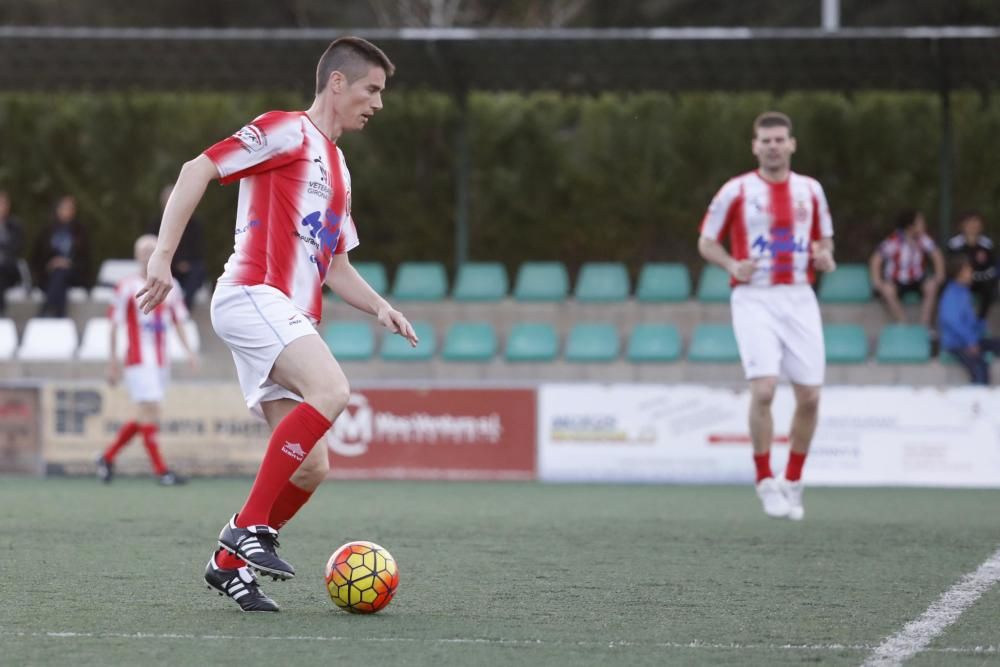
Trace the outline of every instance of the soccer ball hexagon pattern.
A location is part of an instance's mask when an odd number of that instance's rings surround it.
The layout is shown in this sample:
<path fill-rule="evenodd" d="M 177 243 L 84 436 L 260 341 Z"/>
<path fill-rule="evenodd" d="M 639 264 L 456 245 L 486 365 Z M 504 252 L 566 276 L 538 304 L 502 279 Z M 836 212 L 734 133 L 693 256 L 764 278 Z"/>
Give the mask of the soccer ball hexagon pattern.
<path fill-rule="evenodd" d="M 397 589 L 399 580 L 398 567 L 395 560 L 387 550 L 375 543 L 364 541 L 354 541 L 341 546 L 330 556 L 325 569 L 326 586 L 332 601 L 340 608 L 353 613 L 375 613 L 389 604 Z"/>

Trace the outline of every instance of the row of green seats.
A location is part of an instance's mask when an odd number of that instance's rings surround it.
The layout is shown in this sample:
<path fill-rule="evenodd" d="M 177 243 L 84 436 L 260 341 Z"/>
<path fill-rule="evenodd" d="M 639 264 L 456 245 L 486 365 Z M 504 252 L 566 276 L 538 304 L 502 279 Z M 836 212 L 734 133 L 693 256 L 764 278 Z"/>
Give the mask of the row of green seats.
<path fill-rule="evenodd" d="M 626 301 L 631 293 L 629 277 L 625 264 L 618 262 L 590 262 L 582 266 L 572 297 L 581 302 L 606 303 Z M 566 267 L 560 262 L 526 262 L 518 268 L 512 295 L 517 301 L 564 301 L 570 294 L 570 282 Z M 459 268 L 451 295 L 455 300 L 467 302 L 488 302 L 502 300 L 511 292 L 506 268 L 498 262 L 468 262 Z M 448 297 L 448 280 L 444 265 L 438 262 L 403 262 L 398 268 L 391 290 L 392 298 L 402 301 L 438 301 Z M 687 267 L 679 263 L 646 263 L 641 270 L 634 296 L 639 302 L 681 302 L 691 298 L 692 283 Z M 820 279 L 819 298 L 826 303 L 864 303 L 871 299 L 872 291 L 867 267 L 860 264 L 846 264 Z M 695 298 L 704 303 L 728 302 L 730 293 L 729 275 L 712 264 L 702 268 Z M 379 293 L 389 292 L 389 280 L 384 266 L 377 262 L 358 262 L 353 265 Z"/>
<path fill-rule="evenodd" d="M 447 361 L 489 361 L 497 356 L 500 346 L 494 327 L 488 322 L 456 322 L 446 332 L 440 352 L 441 358 Z M 605 323 L 578 323 L 572 327 L 567 337 L 563 357 L 570 362 L 610 362 L 618 359 L 622 353 L 617 326 Z M 639 324 L 632 329 L 623 353 L 627 360 L 638 363 L 678 361 L 682 354 L 682 338 L 676 326 L 666 324 Z M 559 337 L 554 327 L 546 323 L 521 323 L 512 327 L 502 355 L 508 362 L 545 362 L 555 360 L 559 354 Z M 881 363 L 922 363 L 930 360 L 931 345 L 927 329 L 918 325 L 888 325 L 881 332 L 876 346 L 875 359 Z M 361 322 L 340 322 L 327 325 L 323 332 L 325 340 L 338 359 L 345 361 L 365 361 L 376 357 L 376 339 L 372 326 Z M 700 324 L 694 328 L 687 358 L 691 362 L 734 363 L 739 361 L 737 342 L 729 324 Z M 869 359 L 869 343 L 862 326 L 853 324 L 829 324 L 824 327 L 827 361 L 832 364 L 863 363 Z M 392 361 L 428 361 L 438 352 L 434 329 L 426 322 L 416 322 L 414 326 L 421 343 L 412 349 L 406 340 L 396 335 L 384 335 L 378 357 Z"/>

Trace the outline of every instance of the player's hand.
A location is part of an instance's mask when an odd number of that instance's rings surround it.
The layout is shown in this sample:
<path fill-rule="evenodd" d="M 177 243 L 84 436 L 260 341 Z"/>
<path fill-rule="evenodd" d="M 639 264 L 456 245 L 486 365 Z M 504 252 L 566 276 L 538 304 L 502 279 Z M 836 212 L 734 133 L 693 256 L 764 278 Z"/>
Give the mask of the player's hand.
<path fill-rule="evenodd" d="M 820 247 L 820 243 L 814 243 L 812 249 L 812 259 L 814 267 L 817 271 L 824 272 L 830 272 L 836 270 L 836 263 L 830 250 Z"/>
<path fill-rule="evenodd" d="M 119 383 L 122 374 L 121 367 L 117 361 L 113 361 L 108 365 L 107 376 L 107 380 L 110 386 L 114 387 Z"/>
<path fill-rule="evenodd" d="M 385 306 L 380 308 L 377 314 L 377 320 L 391 332 L 402 336 L 410 342 L 411 347 L 415 347 L 419 343 L 419 339 L 410 323 L 402 313 L 394 309 L 390 306 Z"/>
<path fill-rule="evenodd" d="M 170 291 L 173 283 L 170 267 L 170 258 L 158 252 L 154 252 L 149 261 L 147 268 L 147 277 L 145 285 L 136 295 L 141 310 L 147 314 L 163 302 Z"/>
<path fill-rule="evenodd" d="M 734 260 L 729 268 L 729 273 L 739 282 L 749 282 L 755 269 L 756 261 L 751 259 L 746 259 L 738 261 Z"/>

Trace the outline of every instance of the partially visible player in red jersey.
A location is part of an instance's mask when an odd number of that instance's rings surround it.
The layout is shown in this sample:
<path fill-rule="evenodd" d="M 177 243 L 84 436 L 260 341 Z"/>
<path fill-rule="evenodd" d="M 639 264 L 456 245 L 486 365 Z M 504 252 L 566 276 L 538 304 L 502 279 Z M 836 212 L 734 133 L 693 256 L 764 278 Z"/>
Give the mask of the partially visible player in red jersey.
<path fill-rule="evenodd" d="M 816 271 L 834 271 L 832 222 L 825 194 L 817 180 L 790 171 L 791 157 L 796 149 L 791 120 L 780 112 L 766 112 L 754 120 L 752 150 L 759 163 L 759 169 L 729 180 L 715 196 L 702 222 L 698 248 L 703 258 L 725 269 L 731 276 L 733 325 L 746 378 L 750 381 L 751 397 L 749 421 L 756 471 L 756 490 L 767 516 L 803 519 L 801 471 L 817 425 L 820 391 L 825 375 L 825 350 L 819 306 L 812 286 Z M 770 451 L 773 435 L 772 403 L 779 375 L 790 379 L 797 402 L 790 430 L 791 450 L 783 481 L 775 479 L 770 466 Z M 728 235 L 729 251 L 720 242 Z"/>
<path fill-rule="evenodd" d="M 156 236 L 144 235 L 134 243 L 134 256 L 140 268 L 139 272 L 120 281 L 111 308 L 110 359 L 108 373 L 109 382 L 114 386 L 123 378 L 130 398 L 137 408 L 134 419 L 125 422 L 114 440 L 97 460 L 97 477 L 106 484 L 112 481 L 115 457 L 137 433 L 141 435 L 154 472 L 161 484 L 167 486 L 183 484 L 185 480 L 167 467 L 161 455 L 157 441 L 160 408 L 169 381 L 170 367 L 166 342 L 169 328 L 174 327 L 181 345 L 186 350 L 191 367 L 197 367 L 197 358 L 190 345 L 183 326 L 188 318 L 188 313 L 178 289 L 171 290 L 165 301 L 148 313 L 141 311 L 134 297 L 146 283 L 146 267 L 156 245 Z M 116 354 L 119 331 L 124 330 L 126 338 L 124 369 Z"/>
<path fill-rule="evenodd" d="M 294 568 L 276 554 L 278 530 L 298 511 L 328 474 L 326 447 L 315 446 L 347 404 L 350 394 L 347 378 L 316 330 L 321 316 L 321 289 L 325 283 L 347 303 L 376 317 L 382 325 L 416 345 L 419 341 L 407 319 L 369 286 L 348 261 L 348 252 L 359 244 L 351 208 L 351 182 L 344 157 L 336 142 L 344 132 L 362 130 L 382 105 L 382 92 L 395 67 L 376 45 L 352 36 L 333 41 L 317 63 L 315 102 L 305 111 L 265 113 L 184 165 L 164 212 L 158 245 L 150 261 L 146 286 L 138 295 L 141 308 L 148 312 L 162 302 L 171 289 L 170 263 L 183 229 L 211 181 L 240 182 L 234 249 L 213 296 L 211 312 L 214 330 L 231 349 L 248 407 L 267 421 L 273 433 L 245 504 L 222 529 L 218 541 L 221 548 L 210 559 L 204 576 L 209 585 L 237 602 L 243 611 L 278 611 L 278 606 L 261 591 L 250 568 L 280 580 L 294 577 Z"/>

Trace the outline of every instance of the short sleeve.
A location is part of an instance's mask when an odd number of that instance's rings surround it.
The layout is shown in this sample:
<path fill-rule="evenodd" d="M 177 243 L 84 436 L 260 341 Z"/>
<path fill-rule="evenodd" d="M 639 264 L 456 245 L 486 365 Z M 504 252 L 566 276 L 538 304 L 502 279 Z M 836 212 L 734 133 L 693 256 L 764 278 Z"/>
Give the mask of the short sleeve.
<path fill-rule="evenodd" d="M 355 224 L 352 216 L 348 215 L 341 225 L 340 235 L 338 241 L 334 254 L 340 254 L 348 252 L 358 246 L 360 242 Z"/>
<path fill-rule="evenodd" d="M 130 294 L 129 286 L 132 284 L 132 280 L 124 280 L 117 284 L 114 296 L 109 308 L 108 312 L 110 320 L 116 325 L 120 326 L 125 324 L 127 311 L 129 300 L 134 298 L 135 294 Z"/>
<path fill-rule="evenodd" d="M 930 236 L 926 234 L 922 234 L 920 241 L 921 248 L 926 252 L 932 252 L 938 248 L 936 244 Z"/>
<path fill-rule="evenodd" d="M 224 184 L 231 183 L 247 176 L 277 168 L 293 160 L 305 140 L 301 117 L 298 113 L 273 111 L 263 114 L 244 126 L 232 135 L 218 142 L 203 152 L 214 163 L 220 175 L 220 182 Z"/>
<path fill-rule="evenodd" d="M 828 202 L 824 191 L 821 185 L 818 181 L 812 180 L 813 193 L 816 201 L 820 238 L 830 238 L 834 236 L 832 218 Z"/>
<path fill-rule="evenodd" d="M 726 183 L 718 192 L 712 200 L 701 223 L 700 235 L 715 241 L 720 241 L 727 228 L 731 213 L 740 196 L 742 189 L 739 180 L 733 179 Z"/>

